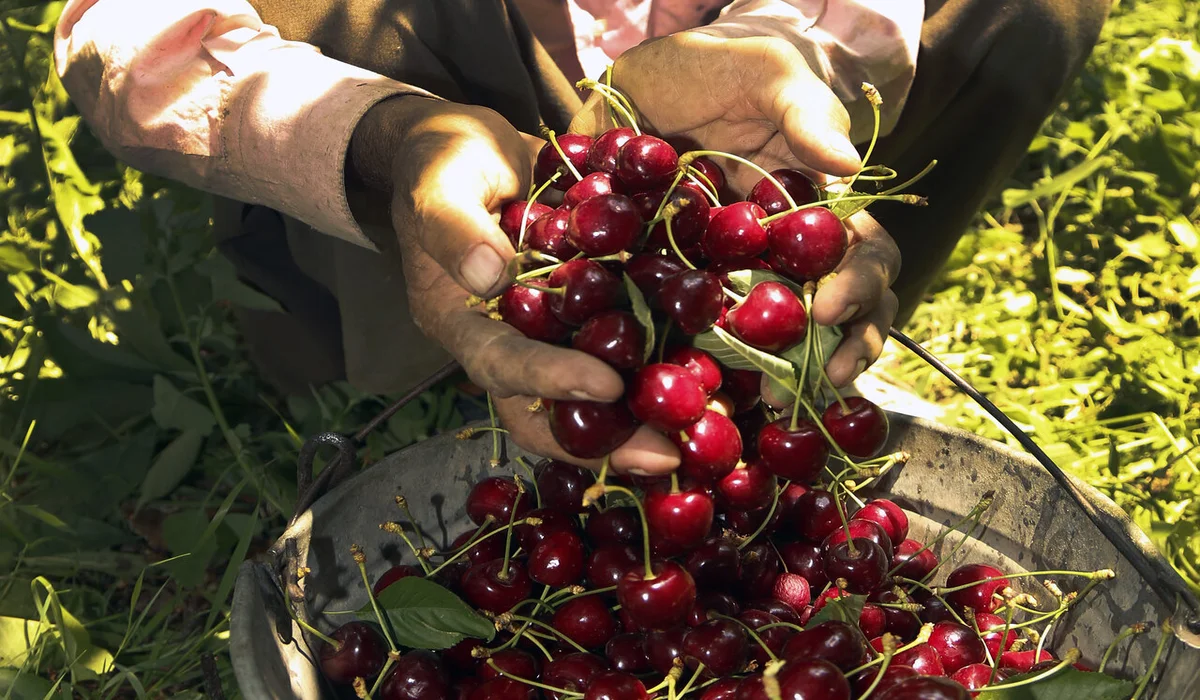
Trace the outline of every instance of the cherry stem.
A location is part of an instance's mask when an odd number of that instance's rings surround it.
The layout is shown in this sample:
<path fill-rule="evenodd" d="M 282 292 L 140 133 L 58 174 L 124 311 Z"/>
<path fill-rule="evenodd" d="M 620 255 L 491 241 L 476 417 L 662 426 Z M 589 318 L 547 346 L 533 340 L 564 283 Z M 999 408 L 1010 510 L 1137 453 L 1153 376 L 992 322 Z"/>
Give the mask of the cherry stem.
<path fill-rule="evenodd" d="M 575 178 L 576 182 L 582 180 L 582 176 L 562 149 L 553 130 L 546 129 L 545 133 L 546 137 L 560 157 L 562 164 L 557 172 L 561 172 L 561 168 L 565 167 L 571 174 Z"/>
<path fill-rule="evenodd" d="M 763 532 L 771 520 L 778 506 L 779 498 L 780 493 L 790 485 L 790 480 L 785 480 L 781 489 L 776 489 L 773 495 L 772 502 L 763 520 L 751 535 L 747 536 L 737 547 L 739 550 L 743 549 Z M 777 549 L 775 554 L 779 555 Z"/>
<path fill-rule="evenodd" d="M 393 652 L 398 652 L 398 648 L 390 632 L 390 626 L 380 610 L 366 571 L 365 564 L 361 557 L 356 555 L 355 560 L 376 619 L 383 632 L 390 649 Z"/>
<path fill-rule="evenodd" d="M 1112 641 L 1105 651 L 1097 668 L 1097 673 L 1103 673 L 1107 664 L 1119 643 L 1125 639 L 1135 635 L 1145 633 L 1150 627 L 1145 623 L 1134 623 L 1120 631 Z"/>
<path fill-rule="evenodd" d="M 488 650 L 491 655 L 516 645 L 528 629 L 530 623 L 523 623 L 521 628 L 516 631 L 511 638 L 506 641 L 499 646 Z M 544 600 L 550 589 L 548 586 L 543 588 L 540 599 Z"/>
<path fill-rule="evenodd" d="M 388 676 L 388 672 L 395 663 L 396 655 L 389 654 L 384 665 L 379 672 L 374 683 L 368 693 L 367 697 L 373 697 Z"/>
<path fill-rule="evenodd" d="M 671 494 L 677 494 L 680 492 L 678 474 L 677 472 L 672 472 L 670 476 L 671 490 Z"/>
<path fill-rule="evenodd" d="M 965 626 L 968 626 L 963 618 L 954 609 L 934 588 L 927 585 L 920 581 L 903 577 L 897 577 L 897 581 L 903 583 L 912 584 L 914 588 L 921 588 L 940 600 L 956 621 Z M 906 594 L 912 590 L 911 588 Z"/>
<path fill-rule="evenodd" d="M 902 183 L 884 191 L 880 194 L 889 195 L 898 192 L 911 186 L 923 178 L 936 167 L 938 162 L 936 159 L 931 161 L 921 171 L 911 178 Z"/>
<path fill-rule="evenodd" d="M 505 540 L 505 549 L 502 566 L 500 571 L 497 575 L 498 579 L 503 582 L 507 581 L 509 577 L 509 567 L 511 559 L 515 517 L 519 508 L 521 499 L 524 495 L 524 489 L 517 478 L 513 480 L 517 482 L 518 490 L 518 494 L 512 506 L 512 510 Z"/>
<path fill-rule="evenodd" d="M 820 358 L 819 369 L 820 376 L 831 392 L 840 406 L 844 415 L 848 415 L 850 410 L 842 395 L 837 388 L 832 382 L 827 373 L 825 365 L 828 358 L 826 354 L 820 333 L 816 333 L 816 338 L 818 357 Z"/>
<path fill-rule="evenodd" d="M 643 548 L 645 572 L 644 580 L 653 580 L 657 577 L 653 572 L 651 564 L 650 540 L 648 524 L 643 506 L 641 502 L 631 490 L 622 486 L 605 484 L 605 490 L 626 494 L 633 500 L 634 504 L 638 511 L 642 527 L 643 538 Z"/>
<path fill-rule="evenodd" d="M 538 638 L 540 636 L 526 629 L 523 629 L 522 634 L 523 638 L 530 642 L 542 652 L 548 661 L 553 660 L 553 656 Z"/>
<path fill-rule="evenodd" d="M 513 525 L 508 525 L 482 535 L 476 539 L 471 540 L 438 566 L 423 577 L 430 578 L 438 573 L 447 566 L 466 554 L 473 546 L 491 537 L 511 531 Z M 522 519 L 519 524 L 525 524 L 529 519 Z"/>
<path fill-rule="evenodd" d="M 625 119 L 638 136 L 642 133 L 633 114 L 632 105 L 626 105 L 627 99 L 618 89 L 591 79 L 583 79 L 576 83 L 576 87 L 582 89 L 588 89 L 599 93 L 604 96 L 610 108 Z M 611 72 L 606 75 L 606 80 L 611 80 Z M 617 120 L 613 119 L 615 125 Z"/>
<path fill-rule="evenodd" d="M 680 164 L 686 166 L 699 157 L 703 156 L 727 158 L 750 168 L 772 183 L 778 190 L 784 198 L 791 210 L 797 207 L 796 203 L 790 192 L 772 174 L 748 159 L 733 154 L 711 150 L 697 150 L 688 152 L 680 156 Z"/>
<path fill-rule="evenodd" d="M 836 485 L 833 493 L 834 507 L 839 516 L 843 529 L 846 535 L 848 548 L 850 554 L 853 558 L 858 556 L 858 551 L 854 543 L 854 539 L 851 534 L 848 524 L 847 513 L 846 515 L 842 500 L 837 497 L 837 490 Z"/>
<path fill-rule="evenodd" d="M 895 179 L 899 175 L 893 168 L 880 164 L 875 164 L 873 165 L 866 165 L 861 169 L 857 175 L 858 180 L 871 181 L 885 181 Z M 833 181 L 820 186 L 817 188 L 824 190 L 835 184 L 837 184 L 841 181 Z"/>
<path fill-rule="evenodd" d="M 966 516 L 949 528 L 941 532 L 932 540 L 913 553 L 909 558 L 915 557 L 937 545 L 951 533 L 956 531 L 968 522 L 978 520 L 989 508 L 993 501 L 994 491 L 989 491 L 984 494 L 971 511 Z M 894 574 L 903 564 L 898 564 L 889 571 L 889 576 Z M 937 565 L 931 570 L 930 575 L 942 565 L 940 559 Z M 923 583 L 929 576 L 925 576 L 922 580 Z"/>
<path fill-rule="evenodd" d="M 804 358 L 799 380 L 792 408 L 792 413 L 789 425 L 789 431 L 794 432 L 798 429 L 800 403 L 804 391 L 807 385 L 807 378 L 809 366 L 811 362 L 811 353 L 813 345 L 814 328 L 815 324 L 810 322 L 806 325 L 804 343 Z M 812 295 L 806 290 L 802 301 L 806 317 L 811 317 L 811 305 Z"/>
<path fill-rule="evenodd" d="M 423 549 L 429 546 L 425 538 L 421 529 L 417 526 L 406 498 L 402 495 L 396 495 L 395 501 L 412 525 L 420 543 Z"/>
<path fill-rule="evenodd" d="M 686 169 L 688 178 L 695 185 L 707 195 L 714 206 L 720 206 L 720 201 L 714 183 L 701 171 L 693 166 L 688 165 Z"/>
<path fill-rule="evenodd" d="M 559 607 L 575 599 L 594 595 L 612 592 L 616 590 L 616 585 L 596 589 L 588 590 L 578 593 L 574 593 L 560 600 L 552 600 L 552 605 Z"/>
<path fill-rule="evenodd" d="M 722 287 L 722 292 L 736 303 L 741 303 L 745 301 L 745 297 L 740 295 L 733 291 L 723 286 Z"/>
<path fill-rule="evenodd" d="M 527 462 L 523 456 L 517 456 L 516 459 L 517 463 L 523 468 L 528 475 L 533 486 L 535 494 L 535 500 L 538 508 L 542 507 L 542 501 L 538 487 L 537 480 L 533 467 Z"/>
<path fill-rule="evenodd" d="M 823 423 L 820 416 L 809 402 L 801 399 L 801 403 L 812 420 L 830 446 L 844 462 L 858 468 L 859 463 L 851 458 L 841 447 L 832 436 Z"/>
<path fill-rule="evenodd" d="M 647 222 L 647 226 L 652 226 L 653 223 L 663 218 L 664 211 L 673 193 L 686 173 L 688 168 L 682 167 L 678 169 L 670 186 L 666 189 L 662 198 L 650 222 Z"/>
<path fill-rule="evenodd" d="M 888 667 L 896 652 L 894 639 L 890 633 L 884 633 L 884 650 L 882 655 L 880 668 L 872 682 L 858 700 L 867 700 L 882 681 Z"/>
<path fill-rule="evenodd" d="M 690 678 L 684 686 L 679 690 L 678 694 L 680 697 L 685 696 L 700 677 L 705 669 L 705 665 L 701 662 L 700 662 Z"/>
<path fill-rule="evenodd" d="M 1058 673 L 1067 667 L 1077 662 L 1080 657 L 1080 651 L 1074 648 L 1069 650 L 1062 660 L 1053 667 L 1035 676 L 1010 683 L 1003 683 L 995 685 L 984 686 L 973 691 L 976 695 L 1038 683 Z M 1138 692 L 1130 699 L 1137 700 Z M 1154 661 L 1157 662 L 1157 654 Z"/>
<path fill-rule="evenodd" d="M 899 654 L 928 642 L 933 625 L 931 622 L 923 625 L 916 639 L 896 649 L 895 654 Z M 846 677 L 852 677 L 866 670 L 882 663 L 884 655 L 878 655 L 871 660 L 845 673 Z"/>
<path fill-rule="evenodd" d="M 1006 611 L 1005 625 L 1001 631 L 1000 641 L 997 646 L 998 653 L 994 657 L 986 644 L 984 648 L 990 662 L 991 669 L 988 682 L 984 685 L 990 685 L 994 682 L 999 669 L 1000 660 L 1006 648 L 1004 648 L 1010 633 L 1013 628 L 1013 622 L 1016 606 L 1010 606 Z M 983 633 L 979 630 L 977 619 L 972 613 L 969 617 L 973 627 L 982 639 Z"/>
<path fill-rule="evenodd" d="M 342 643 L 321 632 L 313 626 L 298 617 L 293 617 L 294 621 L 303 629 L 332 647 L 336 650 L 341 650 Z"/>
<path fill-rule="evenodd" d="M 495 662 L 493 658 L 488 658 L 486 664 L 502 676 L 521 683 L 566 696 L 573 697 L 583 697 L 583 694 L 541 683 L 537 681 L 524 678 L 511 673 L 502 668 Z"/>
<path fill-rule="evenodd" d="M 673 217 L 665 217 L 664 223 L 667 234 L 668 241 L 673 251 L 684 265 L 691 270 L 697 269 L 695 265 L 685 256 L 679 247 L 673 235 L 671 222 Z"/>
<path fill-rule="evenodd" d="M 545 190 L 561 177 L 561 171 L 557 171 L 550 176 L 548 180 L 530 191 L 529 197 L 527 198 L 522 217 L 517 243 L 516 250 L 521 250 L 529 221 L 528 220 L 532 204 L 536 202 L 537 198 L 541 196 Z"/>
<path fill-rule="evenodd" d="M 511 619 L 532 625 L 546 630 L 556 638 L 564 641 L 579 651 L 585 653 L 590 653 L 584 648 L 568 636 L 560 632 L 550 625 L 537 619 L 519 615 L 511 615 Z"/>
<path fill-rule="evenodd" d="M 768 216 L 757 221 L 764 227 L 775 221 L 798 211 L 820 207 L 827 207 L 834 201 L 844 202 L 857 201 L 896 201 L 921 206 L 925 205 L 927 199 L 911 194 L 896 195 L 874 194 L 857 194 L 842 197 L 838 200 L 821 200 L 797 206 L 789 210 L 785 210 Z"/>
<path fill-rule="evenodd" d="M 380 524 L 380 529 L 400 537 L 410 549 L 424 572 L 428 574 L 430 569 L 428 563 L 422 555 L 422 551 L 415 546 L 408 536 L 402 524 L 397 522 L 388 522 Z"/>
<path fill-rule="evenodd" d="M 711 619 L 719 619 L 733 622 L 741 626 L 747 633 L 767 654 L 771 661 L 776 661 L 778 658 L 766 643 L 752 627 L 740 619 L 714 612 L 710 612 L 707 616 Z"/>
<path fill-rule="evenodd" d="M 862 88 L 872 108 L 874 125 L 873 134 L 866 152 L 862 160 L 863 167 L 848 182 L 845 188 L 833 202 L 840 201 L 848 192 L 852 191 L 852 187 L 859 178 L 869 161 L 877 142 L 879 136 L 881 119 L 880 112 L 880 106 L 882 102 L 877 89 L 868 83 L 863 82 Z"/>
<path fill-rule="evenodd" d="M 1091 572 L 1056 570 L 1052 570 L 1029 572 L 1021 572 L 986 578 L 969 583 L 951 587 L 936 587 L 936 592 L 943 594 L 951 593 L 971 588 L 980 584 L 1019 578 L 1024 578 L 1040 576 L 1073 576 L 1086 577 L 1093 580 L 1106 580 L 1116 577 L 1111 569 L 1103 569 Z"/>
<path fill-rule="evenodd" d="M 760 633 L 773 628 L 784 627 L 799 632 L 805 631 L 805 628 L 796 624 L 784 621 L 779 621 L 777 622 L 769 623 L 758 628 L 757 629 Z"/>
<path fill-rule="evenodd" d="M 515 276 L 514 281 L 518 282 L 533 278 L 537 278 L 552 272 L 562 265 L 562 263 L 555 263 L 555 264 L 533 269 Z M 543 289 L 539 287 L 536 289 Z"/>
<path fill-rule="evenodd" d="M 667 320 L 662 331 L 661 337 L 657 353 L 658 362 L 661 364 L 664 358 L 667 341 L 672 324 L 672 320 L 668 319 Z"/>
<path fill-rule="evenodd" d="M 493 444 L 490 464 L 493 466 L 499 466 L 501 445 L 500 440 L 500 428 L 498 424 L 492 393 L 490 391 L 486 393 L 486 399 L 491 427 L 492 439 Z"/>

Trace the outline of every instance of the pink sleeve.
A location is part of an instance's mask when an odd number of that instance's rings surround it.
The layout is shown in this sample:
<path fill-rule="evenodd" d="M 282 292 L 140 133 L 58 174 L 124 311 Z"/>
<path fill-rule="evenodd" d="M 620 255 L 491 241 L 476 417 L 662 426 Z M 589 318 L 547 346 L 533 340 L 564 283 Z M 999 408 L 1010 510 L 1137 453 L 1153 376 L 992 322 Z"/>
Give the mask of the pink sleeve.
<path fill-rule="evenodd" d="M 324 56 L 312 45 L 282 40 L 245 0 L 68 0 L 55 36 L 55 63 L 66 89 L 95 134 L 117 157 L 138 168 L 166 176 L 213 193 L 277 209 L 324 232 L 364 246 L 371 245 L 352 216 L 346 198 L 344 175 L 345 154 L 355 126 L 370 106 L 393 94 L 425 92 Z"/>
<path fill-rule="evenodd" d="M 829 85 L 846 106 L 852 119 L 852 140 L 859 143 L 869 140 L 873 126 L 870 107 L 861 90 L 861 83 L 869 82 L 879 89 L 882 97 L 881 134 L 889 133 L 896 123 L 913 81 L 924 13 L 924 0 L 734 0 L 713 23 L 698 30 L 713 35 L 726 37 L 775 36 L 789 40 L 802 53 L 815 73 Z"/>

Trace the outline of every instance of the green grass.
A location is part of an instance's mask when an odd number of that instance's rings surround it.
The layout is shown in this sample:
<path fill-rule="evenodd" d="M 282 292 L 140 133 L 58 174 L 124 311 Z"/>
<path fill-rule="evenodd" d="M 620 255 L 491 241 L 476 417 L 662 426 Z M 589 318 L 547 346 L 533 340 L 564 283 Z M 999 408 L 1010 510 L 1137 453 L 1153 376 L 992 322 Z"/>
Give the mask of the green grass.
<path fill-rule="evenodd" d="M 197 193 L 116 164 L 81 126 L 49 67 L 50 36 L 61 3 L 0 2 L 0 209 L 8 213 L 0 239 L 0 267 L 9 282 L 0 306 L 0 697 L 35 698 L 51 693 L 95 697 L 200 695 L 203 659 L 211 659 L 227 693 L 235 690 L 227 655 L 228 603 L 236 562 L 268 546 L 281 529 L 295 497 L 294 465 L 301 436 L 356 427 L 388 401 L 336 384 L 299 398 L 280 397 L 255 376 L 240 345 L 229 306 L 272 303 L 234 280 L 230 266 L 212 253 L 205 199 Z M 1199 113 L 1187 108 L 1200 102 L 1200 52 L 1187 38 L 1200 34 L 1196 5 L 1184 0 L 1153 0 L 1116 14 L 1081 80 L 1043 130 L 1009 189 L 979 220 L 908 329 L 1021 421 L 1061 463 L 1119 501 L 1150 534 L 1192 585 L 1200 585 L 1200 506 L 1197 502 L 1200 420 L 1196 378 L 1200 373 Z M 367 453 L 376 457 L 458 422 L 447 385 L 407 407 L 371 438 Z M 997 428 L 912 357 L 890 352 L 882 367 L 893 379 L 944 405 L 947 421 L 1002 439 Z"/>

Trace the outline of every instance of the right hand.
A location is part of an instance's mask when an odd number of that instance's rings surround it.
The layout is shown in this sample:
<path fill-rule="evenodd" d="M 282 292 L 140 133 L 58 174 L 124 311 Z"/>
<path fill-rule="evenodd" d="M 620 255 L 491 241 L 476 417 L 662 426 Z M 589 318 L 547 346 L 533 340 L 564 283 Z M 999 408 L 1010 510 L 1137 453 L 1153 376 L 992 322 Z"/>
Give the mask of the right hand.
<path fill-rule="evenodd" d="M 368 112 L 355 138 L 366 162 L 384 152 L 390 159 L 385 185 L 391 188 L 391 217 L 402 261 L 411 312 L 419 328 L 457 359 L 474 383 L 492 393 L 502 422 L 518 445 L 537 454 L 597 468 L 599 461 L 578 460 L 567 455 L 550 435 L 546 411 L 528 412 L 533 397 L 602 401 L 621 400 L 624 389 L 620 376 L 603 361 L 581 352 L 530 340 L 512 327 L 465 305 L 471 293 L 486 298 L 500 293 L 509 283 L 506 265 L 516 253 L 497 222 L 503 204 L 527 196 L 535 156 L 543 141 L 519 132 L 493 110 L 409 95 L 385 101 Z M 672 470 L 679 464 L 678 450 L 665 436 L 644 427 L 610 456 L 614 470 L 654 474 Z"/>

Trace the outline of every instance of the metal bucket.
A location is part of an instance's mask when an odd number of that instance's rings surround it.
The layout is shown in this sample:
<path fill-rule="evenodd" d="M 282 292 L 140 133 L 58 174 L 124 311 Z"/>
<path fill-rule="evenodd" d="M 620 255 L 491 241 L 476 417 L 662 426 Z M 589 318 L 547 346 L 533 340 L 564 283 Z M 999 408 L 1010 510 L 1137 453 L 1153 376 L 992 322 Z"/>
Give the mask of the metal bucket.
<path fill-rule="evenodd" d="M 306 698 L 333 697 L 311 661 L 313 654 L 284 608 L 280 583 L 297 564 L 312 569 L 300 585 L 309 622 L 329 631 L 346 618 L 326 617 L 325 612 L 356 609 L 367 602 L 361 577 L 349 554 L 352 542 L 364 547 L 372 580 L 407 554 L 397 538 L 378 529 L 381 522 L 402 519 L 393 497 L 403 492 L 427 537 L 442 546 L 472 526 L 464 510 L 465 497 L 475 480 L 512 470 L 489 468 L 491 439 L 460 440 L 444 434 L 395 453 L 338 486 L 298 516 L 263 561 L 243 563 L 236 583 L 231 618 L 231 655 L 240 689 L 247 698 Z M 911 537 L 926 542 L 968 513 L 985 492 L 995 490 L 995 502 L 984 518 L 985 529 L 944 564 L 945 572 L 965 561 L 994 563 L 1007 571 L 1059 569 L 1086 571 L 1112 567 L 1118 577 L 1103 583 L 1054 626 L 1047 648 L 1060 651 L 1076 646 L 1093 667 L 1115 635 L 1126 625 L 1139 622 L 1159 623 L 1176 613 L 1177 601 L 1159 597 L 1164 581 L 1151 582 L 1099 532 L 1095 524 L 1036 461 L 999 443 L 919 419 L 892 413 L 889 451 L 907 450 L 912 458 L 885 478 L 879 489 L 919 516 L 911 516 Z M 1196 645 L 1196 631 L 1181 628 L 1165 649 L 1150 696 L 1172 700 L 1200 698 L 1200 649 Z M 1101 517 L 1118 526 L 1144 555 L 1140 569 L 1166 579 L 1167 588 L 1186 590 L 1186 586 L 1155 551 L 1146 536 L 1110 501 L 1086 485 L 1079 485 Z M 1129 679 L 1146 672 L 1160 636 L 1151 632 L 1123 644 L 1105 669 Z M 944 560 L 961 537 L 952 534 L 933 550 Z M 1048 594 L 1030 579 L 1017 579 L 1042 601 Z M 1055 578 L 1067 592 L 1082 585 L 1066 577 Z M 509 444 L 509 459 L 522 453 Z"/>

